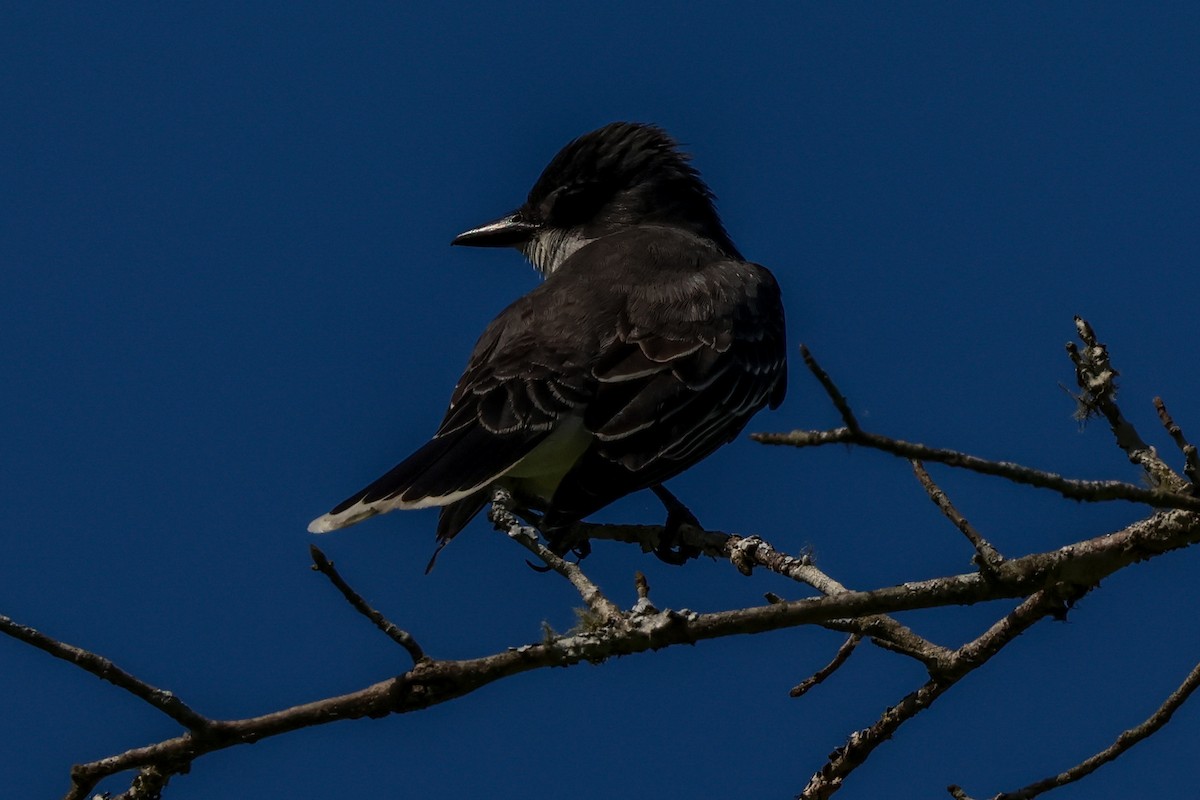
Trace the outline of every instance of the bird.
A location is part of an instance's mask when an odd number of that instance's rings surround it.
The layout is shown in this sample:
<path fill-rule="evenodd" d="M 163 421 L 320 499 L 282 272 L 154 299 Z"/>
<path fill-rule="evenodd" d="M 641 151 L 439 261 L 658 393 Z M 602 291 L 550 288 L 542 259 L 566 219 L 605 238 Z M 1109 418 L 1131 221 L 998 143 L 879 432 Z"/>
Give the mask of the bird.
<path fill-rule="evenodd" d="M 479 337 L 434 436 L 399 464 L 310 523 L 309 532 L 327 533 L 391 510 L 441 507 L 434 558 L 492 498 L 496 489 L 507 490 L 520 510 L 538 515 L 538 527 L 556 553 L 587 555 L 566 536 L 572 525 L 627 494 L 650 488 L 667 508 L 669 530 L 684 522 L 699 525 L 689 510 L 662 485 L 737 437 L 755 412 L 784 402 L 787 375 L 785 320 L 779 285 L 769 269 L 744 259 L 717 214 L 714 195 L 675 139 L 657 125 L 616 121 L 571 140 L 548 163 L 517 210 L 455 236 L 451 245 L 519 249 L 544 280 L 500 312 Z M 665 546 L 657 554 L 675 564 L 697 553 Z"/>

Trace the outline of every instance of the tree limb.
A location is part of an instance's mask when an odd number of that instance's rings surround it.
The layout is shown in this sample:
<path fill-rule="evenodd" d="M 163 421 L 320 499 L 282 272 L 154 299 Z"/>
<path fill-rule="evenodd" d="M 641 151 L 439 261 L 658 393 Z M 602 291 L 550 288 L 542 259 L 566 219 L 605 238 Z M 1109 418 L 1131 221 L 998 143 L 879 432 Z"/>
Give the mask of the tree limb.
<path fill-rule="evenodd" d="M 976 550 L 975 562 L 981 569 L 993 572 L 1003 561 L 1002 556 L 971 524 L 954 506 L 944 491 L 937 485 L 919 460 L 911 460 L 911 464 L 915 475 L 934 503 L 942 512 L 964 535 Z"/>
<path fill-rule="evenodd" d="M 1063 605 L 1056 588 L 1047 588 L 1033 594 L 979 637 L 954 653 L 949 670 L 933 677 L 918 689 L 907 695 L 896 705 L 888 708 L 872 726 L 852 734 L 846 745 L 834 751 L 829 760 L 811 779 L 797 800 L 825 800 L 840 788 L 845 778 L 868 758 L 879 745 L 893 736 L 900 726 L 930 706 L 943 694 L 963 677 L 981 666 L 1006 645 L 1042 618 L 1057 611 Z"/>
<path fill-rule="evenodd" d="M 1140 724 L 1121 733 L 1110 746 L 1063 772 L 1036 782 L 1020 789 L 995 795 L 991 800 L 1030 800 L 1048 791 L 1082 779 L 1103 765 L 1110 762 L 1163 727 L 1183 704 L 1200 685 L 1200 664 L 1197 664 L 1181 684 L 1152 715 Z M 953 796 L 956 789 L 964 797 L 965 793 L 957 785 L 948 788 Z"/>
<path fill-rule="evenodd" d="M 67 661 L 92 674 L 134 695 L 189 730 L 198 731 L 204 730 L 212 723 L 192 709 L 172 692 L 156 688 L 121 668 L 109 659 L 76 646 L 65 643 L 43 634 L 31 627 L 19 624 L 7 616 L 0 615 L 0 631 L 37 648 L 57 658 Z"/>
<path fill-rule="evenodd" d="M 100 779 L 119 772 L 153 766 L 173 772 L 185 771 L 194 759 L 211 752 L 307 727 L 336 721 L 411 712 L 455 699 L 502 678 L 535 669 L 591 662 L 732 635 L 759 633 L 807 624 L 824 624 L 848 618 L 1030 595 L 1061 583 L 1074 587 L 1092 587 L 1106 576 L 1130 564 L 1200 541 L 1200 515 L 1168 510 L 1121 530 L 1055 550 L 1005 561 L 992 579 L 975 572 L 881 588 L 871 591 L 848 591 L 828 596 L 704 614 L 668 610 L 628 617 L 625 626 L 590 630 L 465 661 L 426 660 L 404 674 L 349 693 L 246 719 L 214 722 L 206 728 L 78 766 L 72 770 L 73 786 L 66 800 L 83 800 Z M 938 688 L 971 658 L 984 660 L 992 654 L 982 645 L 965 645 L 925 687 L 906 700 L 904 706 L 926 706 L 945 689 Z M 884 719 L 882 731 L 894 724 Z"/>
<path fill-rule="evenodd" d="M 790 690 L 788 695 L 794 698 L 802 696 L 816 686 L 823 682 L 845 663 L 861 641 L 862 637 L 859 633 L 852 633 L 839 648 L 830 662 Z"/>
<path fill-rule="evenodd" d="M 367 617 L 373 624 L 392 640 L 406 649 L 415 664 L 424 661 L 428 658 L 413 636 L 392 623 L 381 613 L 372 607 L 344 580 L 321 550 L 314 545 L 310 545 L 310 554 L 314 562 L 313 569 L 325 575 L 342 594 L 355 610 Z"/>

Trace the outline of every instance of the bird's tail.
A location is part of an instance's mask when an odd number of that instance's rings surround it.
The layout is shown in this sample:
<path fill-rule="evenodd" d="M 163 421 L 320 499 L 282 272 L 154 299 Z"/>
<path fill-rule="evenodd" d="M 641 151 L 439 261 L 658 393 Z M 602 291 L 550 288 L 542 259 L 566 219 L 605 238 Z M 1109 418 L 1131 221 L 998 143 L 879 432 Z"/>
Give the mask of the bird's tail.
<path fill-rule="evenodd" d="M 381 513 L 397 509 L 415 509 L 436 506 L 448 506 L 474 494 L 504 474 L 537 443 L 521 437 L 503 440 L 472 426 L 433 439 L 377 480 L 344 500 L 327 513 L 311 522 L 307 530 L 312 533 L 325 533 L 349 526 Z"/>

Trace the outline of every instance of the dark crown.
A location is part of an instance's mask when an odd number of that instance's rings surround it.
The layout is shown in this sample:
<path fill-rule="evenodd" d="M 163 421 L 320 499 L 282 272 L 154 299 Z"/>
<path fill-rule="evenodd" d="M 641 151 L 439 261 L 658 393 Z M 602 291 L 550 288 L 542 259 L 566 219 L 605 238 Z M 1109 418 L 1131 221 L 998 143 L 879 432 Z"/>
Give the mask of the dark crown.
<path fill-rule="evenodd" d="M 713 195 L 676 141 L 658 126 L 637 123 L 615 122 L 574 139 L 556 154 L 532 188 L 520 213 L 531 221 L 559 228 L 594 226 L 604 228 L 640 224 L 660 224 L 682 227 L 708 238 L 732 254 L 737 254 L 714 208 Z"/>

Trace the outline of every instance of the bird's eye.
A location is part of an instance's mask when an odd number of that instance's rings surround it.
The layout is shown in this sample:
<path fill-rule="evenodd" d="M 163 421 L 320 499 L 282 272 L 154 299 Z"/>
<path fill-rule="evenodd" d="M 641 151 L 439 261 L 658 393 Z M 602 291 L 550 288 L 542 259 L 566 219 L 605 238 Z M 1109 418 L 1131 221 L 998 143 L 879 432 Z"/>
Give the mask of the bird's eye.
<path fill-rule="evenodd" d="M 600 184 L 588 183 L 562 187 L 556 190 L 548 197 L 543 207 L 547 219 L 552 220 L 554 224 L 566 226 L 583 223 L 590 219 L 599 211 L 605 200 L 605 192 Z"/>

